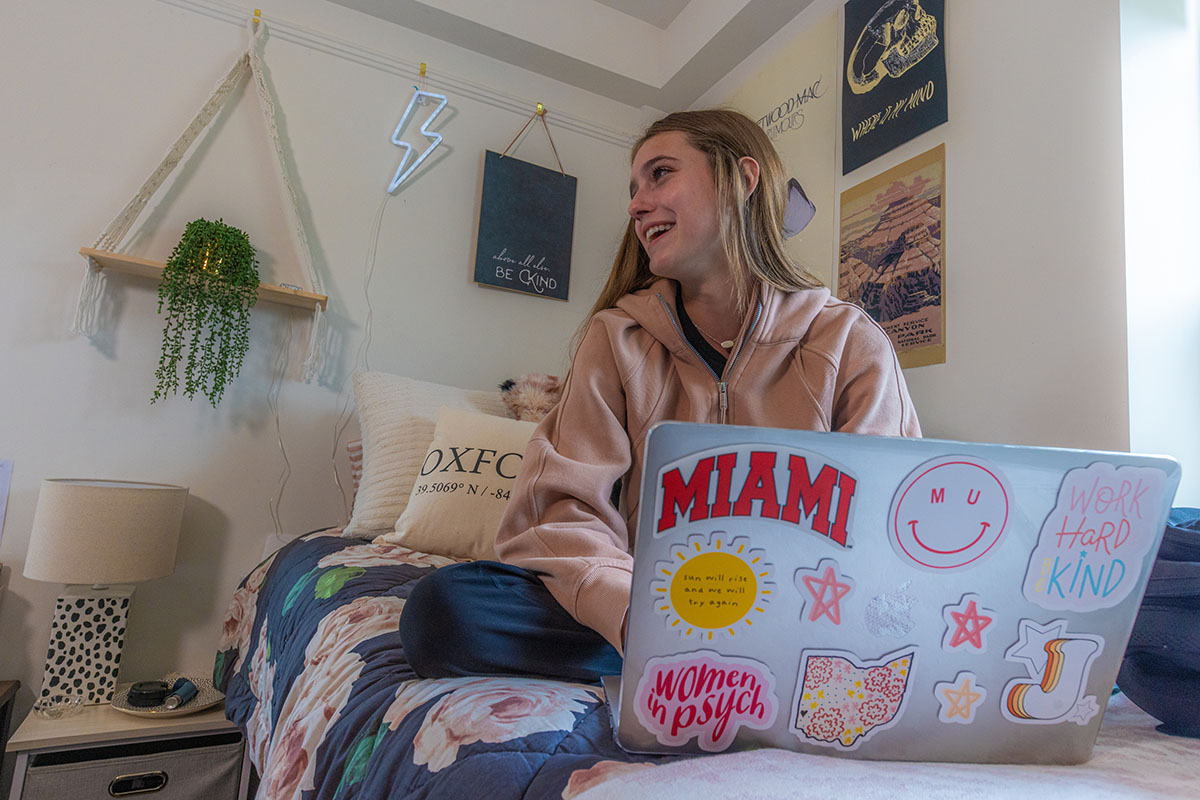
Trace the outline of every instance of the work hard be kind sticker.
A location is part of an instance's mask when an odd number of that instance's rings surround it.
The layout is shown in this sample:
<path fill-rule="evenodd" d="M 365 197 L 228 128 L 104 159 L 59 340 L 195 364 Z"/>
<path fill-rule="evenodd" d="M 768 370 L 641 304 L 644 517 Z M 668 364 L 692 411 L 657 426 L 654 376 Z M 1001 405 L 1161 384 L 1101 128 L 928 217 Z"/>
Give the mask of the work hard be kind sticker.
<path fill-rule="evenodd" d="M 1028 600 L 1046 609 L 1084 612 L 1113 607 L 1127 597 L 1138 582 L 1145 557 L 1156 539 L 1166 480 L 1165 474 L 1157 468 L 1124 466 L 1118 467 L 1104 461 L 1072 470 L 1063 479 L 1055 507 L 1042 523 L 1037 546 L 1031 556 L 1022 591 Z"/>

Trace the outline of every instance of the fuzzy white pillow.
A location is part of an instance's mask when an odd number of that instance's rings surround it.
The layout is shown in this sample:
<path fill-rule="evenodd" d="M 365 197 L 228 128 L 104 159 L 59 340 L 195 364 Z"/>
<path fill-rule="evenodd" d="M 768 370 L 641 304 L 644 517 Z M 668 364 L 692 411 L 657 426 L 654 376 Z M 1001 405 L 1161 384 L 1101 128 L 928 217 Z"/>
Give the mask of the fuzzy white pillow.
<path fill-rule="evenodd" d="M 439 413 L 436 431 L 423 461 L 406 508 L 396 523 L 394 531 L 380 537 L 375 541 L 399 544 L 417 551 L 459 558 L 496 560 L 494 544 L 501 518 L 508 504 L 513 484 L 522 464 L 524 449 L 537 424 L 444 407 Z"/>
<path fill-rule="evenodd" d="M 380 372 L 361 372 L 354 375 L 354 393 L 363 441 L 362 477 L 356 495 L 351 519 L 342 535 L 349 538 L 371 538 L 391 530 L 404 510 L 435 430 L 438 409 L 443 406 L 465 409 L 507 418 L 505 406 L 497 391 L 468 390 Z"/>
<path fill-rule="evenodd" d="M 353 494 L 356 495 L 362 478 L 363 470 L 362 464 L 363 452 L 363 443 L 361 437 L 348 442 L 346 446 L 349 460 Z"/>

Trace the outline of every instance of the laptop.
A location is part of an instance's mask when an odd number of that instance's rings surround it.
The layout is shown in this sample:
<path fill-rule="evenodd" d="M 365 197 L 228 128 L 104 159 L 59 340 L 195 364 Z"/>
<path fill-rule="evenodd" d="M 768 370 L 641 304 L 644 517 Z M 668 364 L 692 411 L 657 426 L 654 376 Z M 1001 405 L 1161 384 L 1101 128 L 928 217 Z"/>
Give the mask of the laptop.
<path fill-rule="evenodd" d="M 711 753 L 762 747 L 867 759 L 1015 763 L 1081 763 L 1090 756 L 1180 480 L 1180 465 L 1168 458 L 1117 453 L 671 422 L 653 427 L 647 440 L 623 675 L 607 681 L 618 742 L 627 751 L 642 753 Z"/>

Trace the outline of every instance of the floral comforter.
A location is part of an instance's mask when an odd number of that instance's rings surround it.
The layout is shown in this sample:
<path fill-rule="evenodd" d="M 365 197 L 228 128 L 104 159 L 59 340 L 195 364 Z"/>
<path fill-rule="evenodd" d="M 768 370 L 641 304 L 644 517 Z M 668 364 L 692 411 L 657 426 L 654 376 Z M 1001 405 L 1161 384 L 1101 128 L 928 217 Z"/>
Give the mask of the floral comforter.
<path fill-rule="evenodd" d="M 251 759 L 261 779 L 258 797 L 267 799 L 340 800 L 344 798 L 510 798 L 570 800 L 609 777 L 654 766 L 661 759 L 626 754 L 615 745 L 601 687 L 522 678 L 417 679 L 406 660 L 398 634 L 398 619 L 413 582 L 452 559 L 419 553 L 397 546 L 343 538 L 333 529 L 298 538 L 255 568 L 237 590 L 228 610 L 214 669 L 214 683 L 226 693 L 226 715 L 245 731 Z"/>

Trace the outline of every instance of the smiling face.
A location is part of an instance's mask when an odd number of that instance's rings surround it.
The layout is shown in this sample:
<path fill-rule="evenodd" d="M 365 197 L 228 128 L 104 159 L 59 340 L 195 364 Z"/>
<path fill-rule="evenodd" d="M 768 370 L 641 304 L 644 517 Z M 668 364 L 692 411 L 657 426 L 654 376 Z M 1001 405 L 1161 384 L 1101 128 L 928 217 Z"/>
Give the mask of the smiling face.
<path fill-rule="evenodd" d="M 651 137 L 639 148 L 633 162 L 630 185 L 631 199 L 628 209 L 638 239 L 649 258 L 651 272 L 658 276 L 676 279 L 686 286 L 698 286 L 711 279 L 728 280 L 729 266 L 721 241 L 716 189 L 712 170 L 704 153 L 692 146 L 683 132 L 669 131 Z"/>

